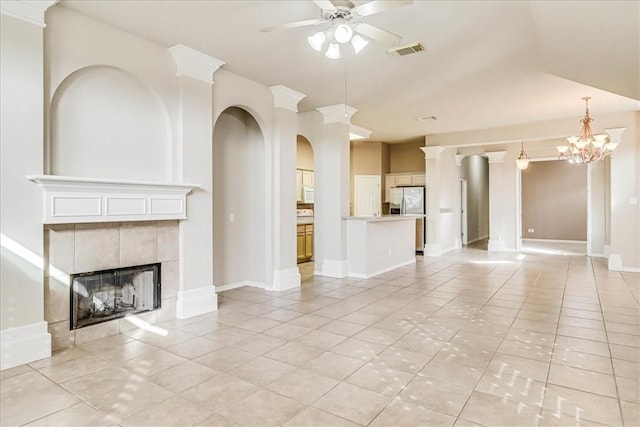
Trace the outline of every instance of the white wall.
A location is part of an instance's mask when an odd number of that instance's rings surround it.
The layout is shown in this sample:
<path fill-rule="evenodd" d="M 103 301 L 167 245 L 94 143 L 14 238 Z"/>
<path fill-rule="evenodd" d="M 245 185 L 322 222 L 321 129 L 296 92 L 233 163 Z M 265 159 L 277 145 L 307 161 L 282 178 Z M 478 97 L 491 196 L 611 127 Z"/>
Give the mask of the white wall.
<path fill-rule="evenodd" d="M 2 14 L 0 24 L 0 103 L 1 121 L 0 148 L 0 203 L 2 210 L 0 217 L 0 242 L 2 246 L 0 256 L 0 307 L 1 353 L 0 368 L 6 368 L 47 356 L 50 352 L 50 339 L 44 322 L 42 196 L 39 188 L 25 178 L 28 174 L 42 174 L 43 162 L 42 144 L 43 136 L 43 51 L 42 28 L 7 16 Z M 15 332 L 15 328 L 24 328 L 21 333 Z"/>

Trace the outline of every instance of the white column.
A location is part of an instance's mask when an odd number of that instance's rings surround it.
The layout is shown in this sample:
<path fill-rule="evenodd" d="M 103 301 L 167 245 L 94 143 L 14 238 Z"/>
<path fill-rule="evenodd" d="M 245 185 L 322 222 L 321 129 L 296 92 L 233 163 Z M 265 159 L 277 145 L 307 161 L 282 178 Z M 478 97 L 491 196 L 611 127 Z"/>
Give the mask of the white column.
<path fill-rule="evenodd" d="M 27 175 L 43 174 L 44 108 L 44 52 L 43 39 L 44 17 L 46 9 L 53 5 L 54 1 L 39 1 L 27 2 L 2 0 L 0 4 L 0 37 L 2 44 L 0 51 L 0 61 L 2 68 L 0 75 L 0 120 L 1 124 L 0 147 L 0 203 L 2 210 L 0 217 L 0 281 L 1 285 L 0 312 L 0 370 L 6 369 L 51 356 L 51 338 L 44 317 L 44 263 L 43 218 L 42 193 L 40 188 L 27 180 Z"/>
<path fill-rule="evenodd" d="M 637 177 L 640 169 L 634 148 L 634 142 L 637 149 L 638 135 L 635 142 L 631 133 L 624 136 L 629 138 L 627 143 L 623 142 L 622 135 L 626 128 L 605 129 L 612 143 L 619 144 L 611 158 L 610 177 L 610 216 L 610 253 L 608 257 L 608 269 L 618 271 L 640 271 L 640 243 L 638 239 L 640 234 L 639 225 L 640 212 L 638 199 L 640 190 L 638 182 L 630 177 Z"/>
<path fill-rule="evenodd" d="M 357 110 L 343 104 L 329 106 L 316 109 L 323 115 L 323 134 L 320 141 L 314 144 L 314 158 L 315 168 L 314 172 L 315 204 L 314 237 L 318 255 L 315 259 L 315 274 L 325 276 L 342 278 L 348 275 L 346 244 L 346 225 L 342 218 L 349 215 L 350 180 L 349 176 L 350 160 L 350 119 Z"/>
<path fill-rule="evenodd" d="M 424 255 L 434 257 L 441 256 L 443 252 L 440 240 L 440 202 L 441 184 L 439 167 L 440 157 L 444 150 L 443 146 L 431 146 L 420 148 L 425 154 L 426 167 L 425 165 L 426 175 L 426 237 L 426 241 L 424 249 Z"/>
<path fill-rule="evenodd" d="M 213 283 L 213 227 L 212 168 L 213 100 L 212 96 L 213 74 L 224 62 L 182 45 L 177 45 L 169 49 L 177 65 L 177 72 L 179 95 L 177 140 L 174 151 L 177 179 L 181 182 L 191 182 L 199 184 L 200 188 L 192 193 L 187 199 L 188 220 L 181 221 L 179 229 L 180 275 L 176 314 L 178 318 L 187 318 L 217 310 L 217 297 Z"/>
<path fill-rule="evenodd" d="M 272 226 L 273 234 L 273 271 L 272 284 L 267 286 L 270 290 L 281 291 L 300 286 L 301 280 L 296 258 L 296 213 L 295 209 L 296 201 L 297 131 L 297 104 L 306 96 L 285 86 L 279 85 L 270 88 L 274 98 L 275 114 L 274 132 L 272 158 L 273 172 L 273 222 Z"/>
<path fill-rule="evenodd" d="M 489 234 L 488 251 L 492 251 L 499 252 L 506 251 L 506 244 L 505 240 L 506 232 L 504 228 L 505 220 L 506 194 L 505 181 L 507 178 L 505 171 L 505 167 L 504 158 L 507 151 L 499 151 L 495 152 L 487 152 L 484 154 L 488 157 L 489 169 Z"/>

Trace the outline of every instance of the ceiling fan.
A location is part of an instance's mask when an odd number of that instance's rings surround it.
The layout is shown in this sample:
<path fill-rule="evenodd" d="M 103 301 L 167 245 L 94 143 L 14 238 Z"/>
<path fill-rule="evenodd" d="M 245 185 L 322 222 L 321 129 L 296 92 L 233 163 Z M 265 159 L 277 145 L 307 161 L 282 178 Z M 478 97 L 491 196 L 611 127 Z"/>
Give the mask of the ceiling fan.
<path fill-rule="evenodd" d="M 357 54 L 365 47 L 369 40 L 377 42 L 388 49 L 397 46 L 402 40 L 401 36 L 364 22 L 359 22 L 360 18 L 369 16 L 412 4 L 414 0 L 374 0 L 357 6 L 349 1 L 337 0 L 313 0 L 316 5 L 320 7 L 321 11 L 320 18 L 294 22 L 260 29 L 264 32 L 330 23 L 328 31 L 319 32 L 308 38 L 309 43 L 315 50 L 320 51 L 326 40 L 330 43 L 325 56 L 332 58 L 340 58 L 339 45 L 351 41 Z"/>

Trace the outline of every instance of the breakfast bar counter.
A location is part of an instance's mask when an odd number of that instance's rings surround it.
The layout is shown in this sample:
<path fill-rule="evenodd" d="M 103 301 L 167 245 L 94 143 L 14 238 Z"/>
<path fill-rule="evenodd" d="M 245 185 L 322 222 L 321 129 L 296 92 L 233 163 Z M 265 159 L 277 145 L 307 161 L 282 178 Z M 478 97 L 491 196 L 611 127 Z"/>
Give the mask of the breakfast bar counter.
<path fill-rule="evenodd" d="M 369 278 L 403 266 L 415 263 L 415 232 L 416 222 L 415 217 L 409 216 L 394 215 L 392 216 L 364 217 L 343 217 L 346 224 L 348 273 L 350 277 Z"/>

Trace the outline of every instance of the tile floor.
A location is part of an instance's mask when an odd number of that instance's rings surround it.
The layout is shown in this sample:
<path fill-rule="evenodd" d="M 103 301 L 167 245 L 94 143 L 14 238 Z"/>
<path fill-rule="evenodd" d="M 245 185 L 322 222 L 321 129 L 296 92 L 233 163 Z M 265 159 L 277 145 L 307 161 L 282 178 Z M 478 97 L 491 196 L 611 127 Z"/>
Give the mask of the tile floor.
<path fill-rule="evenodd" d="M 607 272 L 604 259 L 536 254 L 497 254 L 468 248 L 437 259 L 419 258 L 415 266 L 402 268 L 369 280 L 314 278 L 306 280 L 301 289 L 278 294 L 247 287 L 221 293 L 219 312 L 160 324 L 155 331 L 137 330 L 82 345 L 44 360 L 1 372 L 1 426 L 145 426 L 454 426 L 640 426 L 640 347 L 639 274 Z"/>

